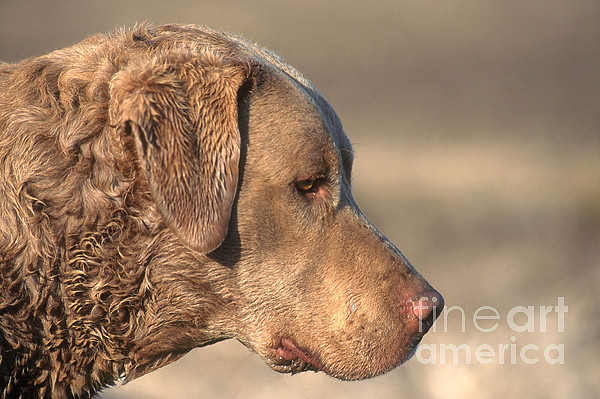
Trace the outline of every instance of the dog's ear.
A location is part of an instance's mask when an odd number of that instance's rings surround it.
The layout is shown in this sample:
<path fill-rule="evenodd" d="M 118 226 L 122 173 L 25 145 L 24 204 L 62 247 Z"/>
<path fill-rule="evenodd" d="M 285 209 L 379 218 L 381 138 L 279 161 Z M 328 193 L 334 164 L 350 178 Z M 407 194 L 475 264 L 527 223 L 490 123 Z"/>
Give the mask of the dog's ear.
<path fill-rule="evenodd" d="M 239 62 L 228 62 L 208 54 L 201 56 L 159 57 L 131 65 L 116 74 L 110 84 L 110 123 L 126 134 L 131 133 L 135 139 L 140 164 L 144 171 L 155 202 L 169 226 L 186 245 L 202 253 L 207 253 L 217 248 L 226 236 L 238 182 L 241 139 L 238 124 L 238 91 L 249 76 L 249 66 Z"/>

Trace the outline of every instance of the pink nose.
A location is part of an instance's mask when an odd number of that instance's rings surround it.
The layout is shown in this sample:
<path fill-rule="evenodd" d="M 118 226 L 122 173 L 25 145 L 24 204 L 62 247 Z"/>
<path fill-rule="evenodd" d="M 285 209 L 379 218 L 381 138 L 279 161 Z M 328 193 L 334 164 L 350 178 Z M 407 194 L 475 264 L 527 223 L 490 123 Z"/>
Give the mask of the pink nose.
<path fill-rule="evenodd" d="M 426 332 L 432 325 L 443 309 L 444 304 L 444 300 L 440 293 L 435 290 L 429 290 L 431 291 L 426 291 L 419 294 L 412 300 L 412 308 L 414 315 L 420 320 L 420 331 Z"/>

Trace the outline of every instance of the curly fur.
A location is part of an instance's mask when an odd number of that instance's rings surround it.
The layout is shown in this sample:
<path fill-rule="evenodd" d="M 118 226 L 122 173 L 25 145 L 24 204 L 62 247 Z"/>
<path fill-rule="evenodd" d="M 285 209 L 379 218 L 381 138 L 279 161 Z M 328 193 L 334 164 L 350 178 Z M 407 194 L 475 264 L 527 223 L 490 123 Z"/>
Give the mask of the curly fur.
<path fill-rule="evenodd" d="M 7 394 L 21 388 L 23 394 L 32 394 L 39 389 L 40 396 L 84 396 L 121 375 L 129 375 L 144 367 L 156 367 L 172 359 L 151 359 L 147 365 L 136 362 L 134 337 L 142 330 L 151 328 L 141 313 L 151 311 L 152 293 L 147 265 L 171 254 L 170 261 L 181 257 L 181 244 L 164 236 L 159 216 L 148 188 L 139 178 L 140 171 L 133 155 L 136 146 L 126 137 L 118 137 L 109 124 L 109 83 L 120 67 L 124 54 L 116 52 L 112 43 L 116 37 L 98 37 L 86 40 L 84 45 L 13 65 L 3 65 L 0 72 L 0 167 L 2 171 L 0 211 L 1 332 L 0 382 Z M 136 37 L 149 34 L 142 28 L 118 37 L 124 44 L 135 48 Z"/>
<path fill-rule="evenodd" d="M 274 54 L 235 37 L 206 28 L 169 26 L 152 29 L 143 26 L 127 31 L 95 36 L 77 45 L 16 64 L 0 64 L 0 397 L 87 397 L 119 378 L 133 379 L 179 358 L 192 348 L 230 337 L 240 339 L 279 372 L 318 368 L 342 379 L 364 378 L 384 372 L 407 358 L 420 338 L 412 323 L 412 310 L 397 311 L 397 304 L 431 288 L 417 275 L 403 256 L 366 222 L 349 196 L 350 148 L 334 113 L 307 80 Z M 312 156 L 294 150 L 292 158 L 313 163 L 303 169 L 312 173 L 317 166 L 331 172 L 329 189 L 310 194 L 338 204 L 308 211 L 279 198 L 269 179 L 283 178 L 285 171 L 272 158 L 293 148 L 313 148 Z M 335 246 L 346 249 L 350 242 L 365 242 L 364 247 L 346 255 L 331 250 L 330 264 L 340 272 L 310 271 L 319 256 L 303 255 L 304 249 L 338 241 L 347 235 L 349 241 Z M 307 346 L 313 338 L 332 348 L 320 354 L 290 354 L 287 325 L 300 318 L 308 324 L 296 326 L 294 345 Z M 263 135 L 273 123 L 281 123 L 279 131 L 309 122 L 298 140 L 291 134 L 283 151 Z M 284 262 L 305 272 L 285 272 L 290 286 L 303 285 L 294 298 L 275 287 Z M 313 217 L 317 223 L 333 223 L 331 228 L 315 229 L 312 236 L 299 243 L 298 237 L 308 231 L 306 218 L 326 210 L 340 215 Z M 353 277 L 344 255 L 383 265 Z M 336 323 L 319 333 L 311 324 L 318 309 Z M 323 304 L 309 310 L 303 305 L 331 291 L 339 308 Z M 364 304 L 360 314 L 350 314 L 338 334 L 339 312 L 346 312 L 350 302 Z M 378 360 L 371 360 L 388 347 L 396 348 Z M 260 90 L 251 106 L 241 107 Z M 292 220 L 287 215 L 294 206 L 298 211 Z M 256 111 L 265 121 L 248 118 Z M 330 135 L 312 132 L 326 127 Z M 390 340 L 381 336 L 395 330 Z M 400 293 L 396 286 L 410 287 Z M 273 104 L 273 94 L 282 98 Z"/>

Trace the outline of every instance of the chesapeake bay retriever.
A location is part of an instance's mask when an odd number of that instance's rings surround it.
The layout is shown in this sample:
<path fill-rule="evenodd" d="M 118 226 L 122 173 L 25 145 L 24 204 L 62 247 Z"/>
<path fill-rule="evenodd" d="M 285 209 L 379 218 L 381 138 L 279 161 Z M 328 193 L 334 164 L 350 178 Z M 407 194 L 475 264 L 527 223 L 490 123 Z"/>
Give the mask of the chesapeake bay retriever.
<path fill-rule="evenodd" d="M 228 34 L 201 27 L 172 25 L 155 28 L 143 27 L 92 37 L 74 46 L 15 64 L 0 64 L 0 397 L 88 397 L 120 378 L 130 380 L 176 360 L 195 347 L 234 337 L 259 355 L 273 369 L 280 372 L 320 371 L 347 381 L 383 374 L 409 358 L 442 307 L 442 297 L 420 276 L 401 253 L 360 212 L 351 194 L 352 148 L 333 109 L 309 81 L 276 54 Z"/>

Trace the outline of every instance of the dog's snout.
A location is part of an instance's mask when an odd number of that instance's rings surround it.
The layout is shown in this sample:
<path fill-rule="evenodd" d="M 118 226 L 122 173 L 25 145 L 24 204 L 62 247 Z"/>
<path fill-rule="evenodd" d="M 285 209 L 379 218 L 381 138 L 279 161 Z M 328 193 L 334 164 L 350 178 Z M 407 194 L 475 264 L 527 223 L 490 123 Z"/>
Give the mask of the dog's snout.
<path fill-rule="evenodd" d="M 412 311 L 426 331 L 431 327 L 444 308 L 444 299 L 438 291 L 432 289 L 421 293 L 411 300 Z"/>

